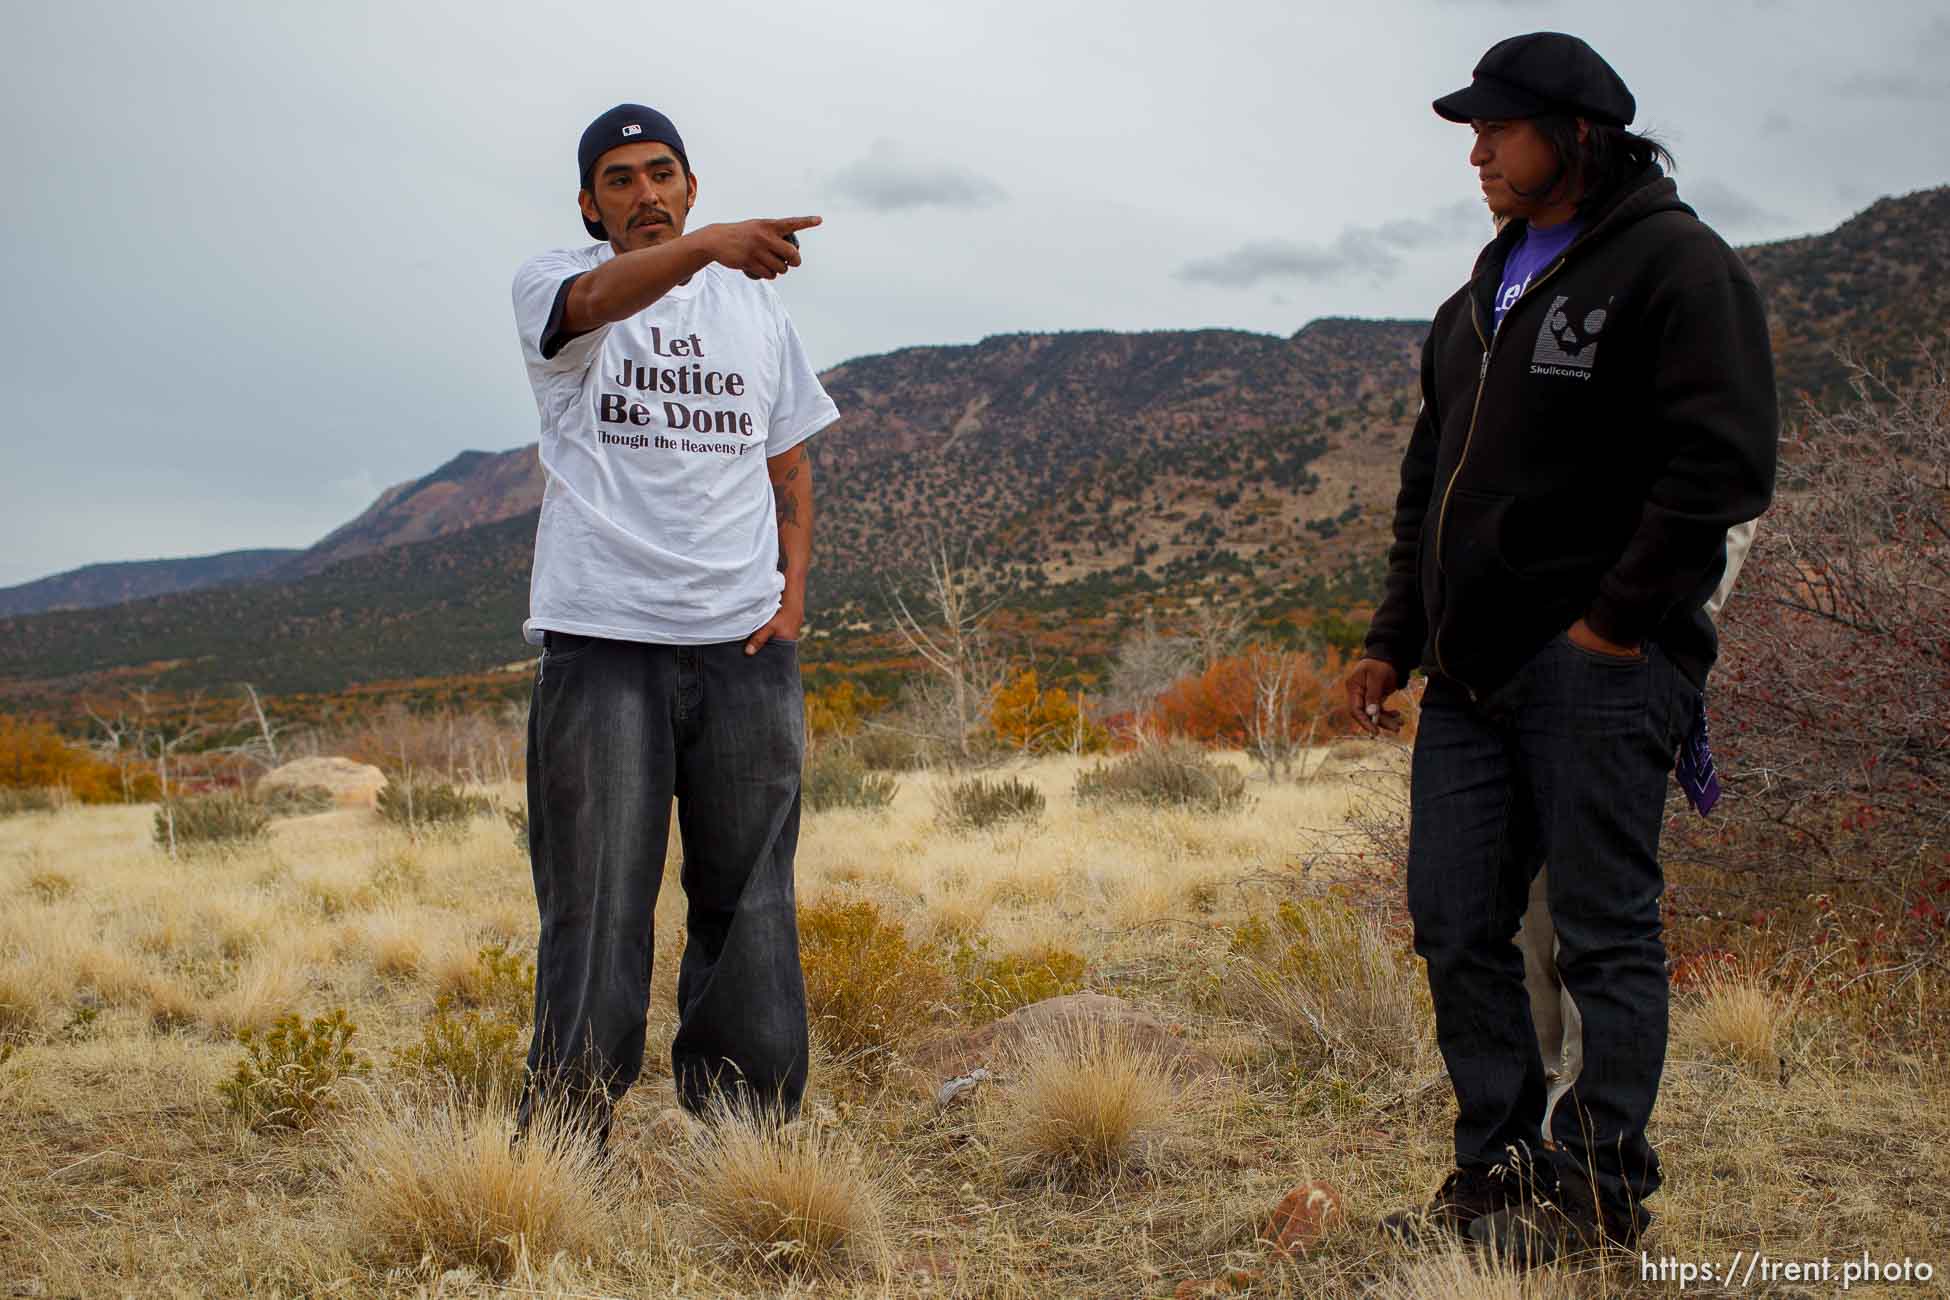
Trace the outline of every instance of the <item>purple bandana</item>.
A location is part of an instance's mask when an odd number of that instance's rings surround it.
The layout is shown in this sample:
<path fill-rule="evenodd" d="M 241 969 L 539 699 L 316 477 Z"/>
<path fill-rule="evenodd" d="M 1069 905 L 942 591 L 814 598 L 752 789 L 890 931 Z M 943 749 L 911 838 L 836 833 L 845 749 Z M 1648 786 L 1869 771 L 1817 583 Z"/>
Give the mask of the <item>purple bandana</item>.
<path fill-rule="evenodd" d="M 1721 793 L 1709 740 L 1707 714 L 1702 692 L 1697 698 L 1691 727 L 1678 752 L 1675 774 L 1689 801 L 1701 817 L 1707 816 L 1716 804 Z"/>

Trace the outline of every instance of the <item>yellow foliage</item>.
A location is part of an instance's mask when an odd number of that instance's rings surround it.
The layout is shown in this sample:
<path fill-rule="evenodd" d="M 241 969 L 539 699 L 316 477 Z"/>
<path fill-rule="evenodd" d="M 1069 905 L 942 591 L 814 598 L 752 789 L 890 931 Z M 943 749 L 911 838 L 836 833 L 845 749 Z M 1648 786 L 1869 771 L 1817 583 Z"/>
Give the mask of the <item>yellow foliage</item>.
<path fill-rule="evenodd" d="M 805 700 L 808 735 L 815 738 L 853 736 L 860 731 L 863 720 L 886 706 L 887 700 L 871 693 L 849 678 L 819 691 L 807 693 Z"/>
<path fill-rule="evenodd" d="M 120 802 L 125 795 L 120 770 L 66 740 L 48 724 L 0 714 L 0 789 L 64 788 L 76 799 L 85 803 Z M 129 794 L 135 799 L 154 798 L 155 778 L 146 772 L 134 775 Z"/>
<path fill-rule="evenodd" d="M 1079 696 L 1057 688 L 1041 689 L 1036 671 L 1028 669 L 996 691 L 991 702 L 991 725 L 996 738 L 1004 745 L 1025 753 L 1100 752 L 1109 744 L 1106 729 L 1082 716 Z"/>

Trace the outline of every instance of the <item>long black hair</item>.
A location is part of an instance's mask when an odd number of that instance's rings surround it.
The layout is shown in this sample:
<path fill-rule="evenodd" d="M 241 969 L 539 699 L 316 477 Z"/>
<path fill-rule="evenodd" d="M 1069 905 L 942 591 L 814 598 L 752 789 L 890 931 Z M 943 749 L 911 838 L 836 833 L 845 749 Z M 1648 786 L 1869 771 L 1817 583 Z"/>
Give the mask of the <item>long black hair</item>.
<path fill-rule="evenodd" d="M 1579 118 L 1565 114 L 1549 114 L 1531 120 L 1552 149 L 1558 165 L 1550 180 L 1534 192 L 1521 194 L 1526 199 L 1550 194 L 1567 180 L 1574 180 L 1583 188 L 1576 215 L 1586 219 L 1605 207 L 1618 191 L 1654 165 L 1669 173 L 1676 165 L 1670 150 L 1653 136 L 1587 120 L 1585 140 L 1578 140 Z"/>

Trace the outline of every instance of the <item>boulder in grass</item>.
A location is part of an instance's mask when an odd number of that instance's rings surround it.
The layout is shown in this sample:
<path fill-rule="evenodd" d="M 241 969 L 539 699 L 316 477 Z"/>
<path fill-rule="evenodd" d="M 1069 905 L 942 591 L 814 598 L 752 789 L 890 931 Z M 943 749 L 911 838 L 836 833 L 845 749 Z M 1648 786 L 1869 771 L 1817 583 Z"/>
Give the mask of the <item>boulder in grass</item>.
<path fill-rule="evenodd" d="M 1328 1183 L 1316 1180 L 1303 1183 L 1289 1191 L 1274 1210 L 1265 1235 L 1280 1252 L 1289 1255 L 1301 1254 L 1318 1243 L 1330 1231 L 1345 1221 L 1340 1194 Z"/>
<path fill-rule="evenodd" d="M 379 791 L 386 785 L 386 776 L 378 767 L 337 756 L 322 756 L 299 759 L 285 764 L 261 777 L 256 788 L 262 794 L 281 788 L 300 789 L 313 786 L 328 791 L 338 806 L 375 808 Z"/>

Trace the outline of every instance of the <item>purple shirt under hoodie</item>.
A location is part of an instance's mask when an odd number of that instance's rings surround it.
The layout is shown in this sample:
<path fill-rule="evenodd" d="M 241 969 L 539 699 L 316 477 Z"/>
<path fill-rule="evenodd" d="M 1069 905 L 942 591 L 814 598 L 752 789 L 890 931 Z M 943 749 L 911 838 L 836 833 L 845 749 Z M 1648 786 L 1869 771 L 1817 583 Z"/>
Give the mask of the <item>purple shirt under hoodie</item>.
<path fill-rule="evenodd" d="M 1499 329 L 1506 312 L 1518 301 L 1534 277 L 1558 258 L 1584 229 L 1584 222 L 1575 218 L 1549 228 L 1529 228 L 1508 255 L 1494 304 L 1495 324 Z"/>

